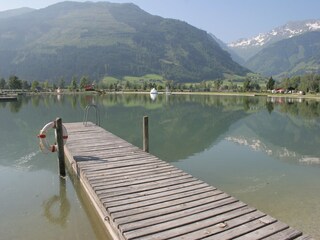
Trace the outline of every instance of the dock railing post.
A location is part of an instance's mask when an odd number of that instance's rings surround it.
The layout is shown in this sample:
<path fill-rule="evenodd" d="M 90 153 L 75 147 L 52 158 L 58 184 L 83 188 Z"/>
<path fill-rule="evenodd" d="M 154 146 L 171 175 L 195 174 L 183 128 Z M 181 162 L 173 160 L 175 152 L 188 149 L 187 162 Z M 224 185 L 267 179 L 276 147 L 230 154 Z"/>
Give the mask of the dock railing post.
<path fill-rule="evenodd" d="M 148 120 L 148 116 L 144 116 L 143 119 L 143 151 L 148 152 L 149 152 L 149 133 Z"/>
<path fill-rule="evenodd" d="M 66 176 L 65 163 L 64 148 L 63 135 L 62 120 L 61 118 L 57 118 L 56 121 L 56 138 L 58 149 L 58 154 L 59 168 L 59 172 L 61 177 L 65 177 Z"/>

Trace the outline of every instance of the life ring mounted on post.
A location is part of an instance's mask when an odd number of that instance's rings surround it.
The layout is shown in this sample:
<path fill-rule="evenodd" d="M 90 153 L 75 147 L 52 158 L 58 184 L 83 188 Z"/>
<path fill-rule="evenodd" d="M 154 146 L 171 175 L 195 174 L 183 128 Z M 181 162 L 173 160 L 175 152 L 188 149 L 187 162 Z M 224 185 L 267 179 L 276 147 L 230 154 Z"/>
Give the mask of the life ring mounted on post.
<path fill-rule="evenodd" d="M 53 121 L 48 123 L 40 130 L 40 134 L 38 136 L 39 140 L 40 138 L 40 143 L 39 143 L 41 151 L 44 153 L 55 152 L 58 150 L 58 146 L 55 144 L 50 144 L 47 138 L 47 133 L 49 129 L 54 129 L 56 128 L 56 124 L 55 121 Z M 68 134 L 66 129 L 64 125 L 62 125 L 63 135 L 63 144 L 65 145 L 68 138 Z M 55 133 L 56 135 L 56 132 Z"/>

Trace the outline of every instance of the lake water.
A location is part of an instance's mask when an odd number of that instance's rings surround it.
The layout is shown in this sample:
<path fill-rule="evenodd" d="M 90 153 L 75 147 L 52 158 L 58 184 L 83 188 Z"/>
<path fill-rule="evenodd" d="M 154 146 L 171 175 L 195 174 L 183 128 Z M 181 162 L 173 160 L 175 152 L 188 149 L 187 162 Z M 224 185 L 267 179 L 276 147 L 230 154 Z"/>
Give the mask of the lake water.
<path fill-rule="evenodd" d="M 43 154 L 39 151 L 37 135 L 44 125 L 59 116 L 65 122 L 78 122 L 83 120 L 84 110 L 87 104 L 96 104 L 99 108 L 102 127 L 137 146 L 142 147 L 142 119 L 144 115 L 149 115 L 150 152 L 206 182 L 302 231 L 320 240 L 320 102 L 308 100 L 256 97 L 199 96 L 191 95 L 160 95 L 153 101 L 148 95 L 130 95 L 113 94 L 105 96 L 75 95 L 21 97 L 18 102 L 0 102 L 0 188 L 1 192 L 0 225 L 1 239 L 106 239 L 106 234 L 78 183 L 72 183 L 69 177 L 63 182 L 58 176 L 57 154 Z M 96 122 L 94 110 L 89 113 L 89 120 Z"/>

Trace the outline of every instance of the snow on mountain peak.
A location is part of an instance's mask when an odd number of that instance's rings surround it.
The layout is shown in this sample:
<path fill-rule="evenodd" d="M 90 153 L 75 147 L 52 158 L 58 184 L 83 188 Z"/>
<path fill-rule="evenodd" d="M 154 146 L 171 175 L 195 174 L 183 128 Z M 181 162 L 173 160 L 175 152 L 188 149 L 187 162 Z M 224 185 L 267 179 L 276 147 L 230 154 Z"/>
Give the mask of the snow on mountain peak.
<path fill-rule="evenodd" d="M 277 31 L 273 30 L 269 33 L 273 36 L 275 36 L 279 33 Z"/>
<path fill-rule="evenodd" d="M 243 48 L 258 47 L 262 47 L 267 44 L 284 39 L 293 37 L 309 31 L 320 31 L 320 20 L 307 20 L 309 21 L 290 22 L 283 26 L 274 29 L 267 33 L 261 33 L 254 37 L 246 39 L 241 39 L 237 41 L 228 44 L 229 47 L 234 48 Z"/>
<path fill-rule="evenodd" d="M 318 22 L 311 23 L 307 23 L 306 26 L 310 28 L 308 29 L 312 31 L 320 30 L 320 21 L 316 21 Z"/>

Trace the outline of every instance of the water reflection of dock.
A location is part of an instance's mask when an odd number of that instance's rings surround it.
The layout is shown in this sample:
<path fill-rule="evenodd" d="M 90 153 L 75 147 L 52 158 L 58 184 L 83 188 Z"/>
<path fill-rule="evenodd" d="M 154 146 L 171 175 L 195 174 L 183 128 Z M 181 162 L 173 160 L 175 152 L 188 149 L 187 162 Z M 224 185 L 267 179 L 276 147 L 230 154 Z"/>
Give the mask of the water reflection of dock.
<path fill-rule="evenodd" d="M 235 238 L 248 239 L 312 239 L 307 236 L 302 236 L 301 232 L 255 209 L 219 190 L 203 182 L 129 143 L 97 126 L 90 124 L 86 127 L 81 123 L 67 123 L 66 126 L 69 136 L 65 151 L 73 173 L 77 175 L 96 209 L 102 221 L 115 239 L 231 239 Z"/>

